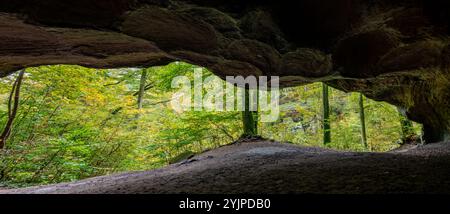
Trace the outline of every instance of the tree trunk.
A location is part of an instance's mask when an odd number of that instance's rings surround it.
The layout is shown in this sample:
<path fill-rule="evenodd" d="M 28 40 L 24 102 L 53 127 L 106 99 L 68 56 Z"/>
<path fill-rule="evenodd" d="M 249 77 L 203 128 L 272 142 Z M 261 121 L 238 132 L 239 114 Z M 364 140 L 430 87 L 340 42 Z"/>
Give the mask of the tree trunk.
<path fill-rule="evenodd" d="M 258 114 L 258 110 L 254 111 L 252 111 L 253 121 L 254 119 L 254 125 L 255 135 L 258 135 L 258 119 L 259 115 Z"/>
<path fill-rule="evenodd" d="M 256 94 L 257 98 L 256 99 L 256 110 L 254 111 L 252 111 L 254 122 L 255 135 L 258 135 L 258 129 L 259 113 L 259 92 L 257 87 Z"/>
<path fill-rule="evenodd" d="M 138 110 L 141 110 L 143 106 L 143 99 L 145 91 L 146 82 L 147 76 L 147 70 L 145 69 L 143 69 L 141 75 L 139 88 L 137 100 L 137 106 Z M 140 111 L 135 115 L 136 119 L 137 119 L 141 116 L 141 112 Z"/>
<path fill-rule="evenodd" d="M 362 94 L 360 92 L 359 99 L 359 111 L 360 115 L 361 131 L 361 136 L 362 144 L 363 144 L 366 149 L 367 147 L 367 137 L 366 132 L 365 117 L 364 102 L 364 98 Z"/>
<path fill-rule="evenodd" d="M 243 137 L 252 137 L 257 135 L 256 130 L 255 123 L 253 115 L 253 112 L 250 111 L 250 99 L 249 88 L 246 87 L 244 90 L 244 95 L 245 93 L 244 100 L 245 104 L 244 102 L 245 107 L 243 113 L 242 111 L 243 129 Z"/>
<path fill-rule="evenodd" d="M 24 74 L 24 70 L 21 70 L 13 85 L 9 98 L 8 103 L 8 119 L 6 123 L 5 127 L 1 135 L 0 136 L 0 149 L 3 149 L 10 134 L 14 119 L 15 119 L 19 105 L 20 95 L 20 90 Z M 14 96 L 14 104 L 12 104 L 12 99 Z"/>
<path fill-rule="evenodd" d="M 330 117 L 329 98 L 329 90 L 327 85 L 323 83 L 322 86 L 323 92 L 322 90 L 323 109 L 323 134 L 324 132 L 323 138 L 324 144 L 328 144 L 331 143 L 331 136 Z"/>
<path fill-rule="evenodd" d="M 144 94 L 145 90 L 147 75 L 147 70 L 145 69 L 143 69 L 141 74 L 139 90 L 138 97 L 137 99 L 138 109 L 142 109 L 143 101 Z"/>

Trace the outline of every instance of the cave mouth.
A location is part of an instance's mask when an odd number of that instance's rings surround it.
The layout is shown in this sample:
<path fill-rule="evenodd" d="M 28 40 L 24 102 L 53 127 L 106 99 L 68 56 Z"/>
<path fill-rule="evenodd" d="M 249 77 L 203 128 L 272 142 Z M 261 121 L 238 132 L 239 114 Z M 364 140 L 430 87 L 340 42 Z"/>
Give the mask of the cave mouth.
<path fill-rule="evenodd" d="M 99 1 L 93 4 L 89 1 L 63 2 L 49 0 L 44 2 L 25 1 L 21 2 L 8 1 L 0 4 L 0 77 L 27 67 L 54 64 L 74 64 L 95 68 L 146 67 L 162 65 L 175 61 L 184 61 L 207 68 L 218 76 L 280 76 L 280 84 L 285 87 L 302 85 L 314 82 L 323 82 L 337 89 L 348 92 L 360 92 L 370 99 L 387 102 L 400 108 L 409 119 L 423 124 L 425 143 L 447 141 L 450 134 L 449 86 L 450 50 L 448 31 L 448 3 L 417 1 L 388 2 L 384 0 L 366 1 L 320 1 L 304 0 L 294 3 L 279 4 L 274 1 L 254 1 L 243 3 L 174 0 L 142 1 L 129 0 Z"/>
<path fill-rule="evenodd" d="M 242 134 L 242 114 L 238 111 L 212 111 L 208 110 L 176 112 L 171 105 L 173 96 L 177 91 L 172 82 L 175 77 L 184 76 L 195 82 L 194 72 L 201 67 L 182 62 L 175 62 L 164 66 L 144 68 L 94 69 L 72 65 L 54 65 L 28 68 L 24 70 L 17 113 L 1 157 L 2 165 L 0 182 L 7 186 L 24 186 L 71 181 L 118 172 L 154 169 L 183 161 L 195 155 L 239 141 Z M 420 126 L 401 115 L 395 106 L 365 98 L 358 93 L 346 93 L 330 87 L 328 95 L 330 121 L 331 142 L 325 144 L 323 138 L 324 129 L 323 122 L 323 83 L 315 83 L 301 86 L 280 89 L 279 98 L 280 118 L 271 122 L 256 121 L 258 128 L 254 139 L 270 139 L 295 145 L 326 148 L 335 150 L 367 152 L 385 152 L 397 149 L 402 145 L 421 144 Z M 1 124 L 4 128 L 8 118 L 8 108 L 12 85 L 16 85 L 20 73 L 16 73 L 3 78 L 0 83 L 1 95 Z M 362 97 L 365 115 L 366 143 L 362 142 L 360 102 Z M 210 71 L 203 69 L 202 80 L 214 75 Z M 409 122 L 408 137 L 403 134 L 404 121 Z M 208 89 L 203 88 L 203 97 Z"/>
<path fill-rule="evenodd" d="M 0 70 L 2 98 L 9 103 L 0 107 L 5 128 L 0 135 L 1 159 L 0 182 L 9 187 L 81 180 L 77 182 L 41 188 L 17 189 L 10 192 L 127 193 L 207 192 L 222 193 L 287 193 L 375 193 L 450 192 L 449 174 L 450 102 L 450 72 L 449 1 L 323 0 L 300 0 L 293 3 L 281 3 L 277 1 L 252 1 L 248 2 L 189 0 L 137 0 L 21 1 L 5 0 L 0 3 Z M 165 97 L 171 94 L 171 79 L 197 67 L 204 67 L 219 77 L 232 76 L 278 76 L 283 90 L 281 120 L 257 124 L 261 114 L 247 109 L 243 112 L 187 111 L 181 114 L 165 107 L 171 101 Z M 141 172 L 133 172 L 84 180 L 89 177 L 127 170 L 157 169 Z M 304 147 L 303 144 L 317 144 L 327 148 Z M 190 64 L 180 63 L 166 64 L 181 60 Z M 289 142 L 281 143 L 263 137 Z M 345 96 L 340 91 L 354 93 Z M 126 69 L 134 66 L 141 69 Z M 16 76 L 7 76 L 17 71 Z"/>

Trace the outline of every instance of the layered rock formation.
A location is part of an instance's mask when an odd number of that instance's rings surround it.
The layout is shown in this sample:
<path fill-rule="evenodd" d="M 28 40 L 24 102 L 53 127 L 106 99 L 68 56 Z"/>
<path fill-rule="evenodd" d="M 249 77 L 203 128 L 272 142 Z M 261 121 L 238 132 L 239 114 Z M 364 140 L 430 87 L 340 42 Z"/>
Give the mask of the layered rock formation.
<path fill-rule="evenodd" d="M 173 61 L 180 60 L 206 67 L 221 77 L 228 75 L 279 75 L 283 86 L 292 86 L 321 81 L 341 90 L 361 92 L 373 99 L 385 101 L 404 109 L 411 119 L 424 124 L 426 141 L 433 142 L 449 139 L 450 127 L 450 51 L 449 34 L 450 6 L 447 1 L 403 0 L 393 2 L 386 0 L 306 0 L 292 1 L 192 0 L 80 0 L 76 1 L 44 0 L 40 1 L 28 0 L 5 0 L 0 3 L 0 76 L 5 76 L 22 68 L 41 65 L 62 64 L 76 64 L 91 67 L 108 68 L 162 65 Z"/>

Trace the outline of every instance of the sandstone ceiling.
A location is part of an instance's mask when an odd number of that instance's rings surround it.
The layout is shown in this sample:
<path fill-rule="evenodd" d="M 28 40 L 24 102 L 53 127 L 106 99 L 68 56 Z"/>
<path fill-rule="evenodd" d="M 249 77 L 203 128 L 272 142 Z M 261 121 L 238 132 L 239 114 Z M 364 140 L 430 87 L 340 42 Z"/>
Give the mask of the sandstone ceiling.
<path fill-rule="evenodd" d="M 447 0 L 426 1 L 422 0 L 332 0 L 266 1 L 248 0 L 80 0 L 76 1 L 52 0 L 1 0 L 0 5 L 0 76 L 5 76 L 22 68 L 41 65 L 62 64 L 75 64 L 97 68 L 112 68 L 162 65 L 173 61 L 180 60 L 206 67 L 221 77 L 228 75 L 279 75 L 283 86 L 292 86 L 321 81 L 343 91 L 358 91 L 373 99 L 386 101 L 399 107 L 413 120 L 424 124 L 426 141 L 431 142 L 448 139 L 450 131 L 450 39 L 449 34 L 450 6 Z"/>

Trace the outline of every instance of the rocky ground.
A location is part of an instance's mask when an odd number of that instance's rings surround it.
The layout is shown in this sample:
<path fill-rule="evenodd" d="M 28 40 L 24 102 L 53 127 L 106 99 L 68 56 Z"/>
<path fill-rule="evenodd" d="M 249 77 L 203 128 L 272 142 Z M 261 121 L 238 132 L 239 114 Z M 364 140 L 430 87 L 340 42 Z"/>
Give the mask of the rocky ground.
<path fill-rule="evenodd" d="M 388 153 L 371 153 L 341 152 L 319 148 L 303 147 L 295 145 L 262 140 L 256 140 L 248 142 L 242 142 L 212 150 L 164 168 L 150 171 L 124 173 L 92 178 L 71 183 L 64 183 L 55 185 L 7 190 L 0 190 L 0 193 L 86 193 L 90 194 L 101 193 L 237 193 L 450 193 L 450 144 L 447 142 L 396 150 Z"/>

